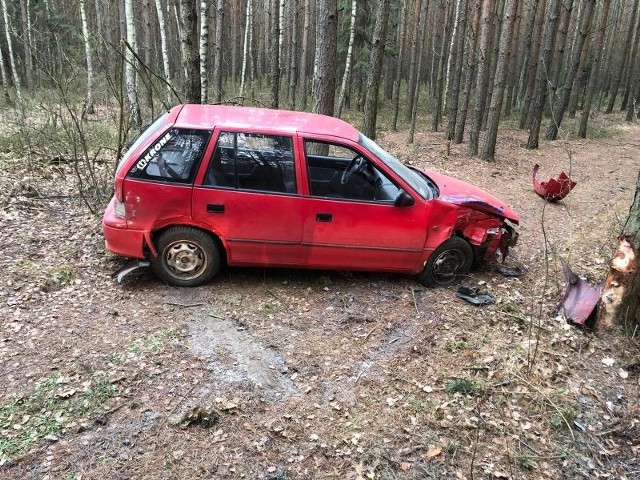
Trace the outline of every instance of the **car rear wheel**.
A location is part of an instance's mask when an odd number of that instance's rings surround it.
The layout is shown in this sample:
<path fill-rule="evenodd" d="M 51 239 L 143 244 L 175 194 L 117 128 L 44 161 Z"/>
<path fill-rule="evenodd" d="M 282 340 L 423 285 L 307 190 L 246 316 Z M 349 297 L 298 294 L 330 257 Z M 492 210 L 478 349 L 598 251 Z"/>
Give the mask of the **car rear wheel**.
<path fill-rule="evenodd" d="M 204 284 L 213 278 L 219 270 L 221 265 L 221 256 L 219 248 L 212 236 L 204 231 L 189 227 L 171 227 L 159 235 L 156 244 L 158 256 L 152 260 L 152 268 L 158 277 L 171 285 L 189 287 L 198 286 Z"/>
<path fill-rule="evenodd" d="M 424 269 L 419 276 L 419 280 L 423 285 L 431 287 L 451 285 L 457 283 L 469 274 L 473 261 L 473 252 L 468 242 L 459 237 L 452 237 L 439 246 L 432 254 L 429 258 Z"/>

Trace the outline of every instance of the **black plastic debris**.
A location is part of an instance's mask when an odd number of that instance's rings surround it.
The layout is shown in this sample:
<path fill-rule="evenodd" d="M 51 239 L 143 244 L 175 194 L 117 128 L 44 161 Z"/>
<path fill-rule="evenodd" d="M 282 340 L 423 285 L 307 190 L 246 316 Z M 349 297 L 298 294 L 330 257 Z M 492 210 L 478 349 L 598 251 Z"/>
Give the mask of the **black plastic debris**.
<path fill-rule="evenodd" d="M 137 260 L 131 260 L 118 270 L 112 274 L 112 278 L 116 280 L 119 285 L 121 283 L 125 276 L 134 271 L 141 268 L 147 268 L 151 265 L 149 261 Z"/>
<path fill-rule="evenodd" d="M 456 292 L 456 296 L 474 305 L 479 306 L 495 303 L 495 297 L 487 292 L 486 291 L 482 291 L 477 287 L 473 287 L 466 285 L 461 285 Z"/>

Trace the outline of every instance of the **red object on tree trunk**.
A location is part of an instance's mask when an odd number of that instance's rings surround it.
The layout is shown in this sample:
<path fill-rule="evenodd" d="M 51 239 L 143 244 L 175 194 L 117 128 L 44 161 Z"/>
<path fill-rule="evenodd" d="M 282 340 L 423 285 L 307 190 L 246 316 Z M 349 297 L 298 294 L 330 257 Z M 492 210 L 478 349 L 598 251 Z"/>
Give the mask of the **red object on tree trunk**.
<path fill-rule="evenodd" d="M 536 176 L 539 168 L 539 164 L 535 164 L 532 173 L 532 178 L 534 189 L 539 195 L 549 201 L 555 201 L 560 200 L 567 196 L 572 189 L 576 186 L 576 182 L 571 180 L 563 170 L 558 176 L 557 179 L 551 178 L 546 182 L 541 182 L 537 180 Z"/>

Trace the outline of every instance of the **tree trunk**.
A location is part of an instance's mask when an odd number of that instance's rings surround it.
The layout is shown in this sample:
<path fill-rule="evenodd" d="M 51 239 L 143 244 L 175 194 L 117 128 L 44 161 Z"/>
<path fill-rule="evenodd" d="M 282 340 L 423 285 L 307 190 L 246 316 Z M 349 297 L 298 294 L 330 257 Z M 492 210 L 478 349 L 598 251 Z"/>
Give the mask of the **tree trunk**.
<path fill-rule="evenodd" d="M 357 0 L 352 0 L 351 18 L 350 27 L 350 33 L 346 59 L 344 72 L 336 109 L 334 116 L 340 119 L 343 106 L 347 87 L 350 77 L 352 63 L 353 47 L 355 35 L 355 27 L 357 8 Z"/>
<path fill-rule="evenodd" d="M 470 138 L 468 148 L 468 155 L 474 156 L 478 154 L 479 138 L 480 130 L 486 102 L 486 91 L 484 86 L 488 77 L 488 50 L 490 27 L 490 14 L 491 0 L 482 0 L 482 12 L 479 43 L 478 62 L 479 67 L 476 79 L 476 95 L 472 123 L 470 129 Z"/>
<path fill-rule="evenodd" d="M 299 83 L 301 88 L 301 109 L 306 111 L 308 100 L 308 64 L 307 57 L 308 59 L 310 49 L 309 44 L 311 20 L 311 4 L 310 0 L 304 0 L 304 20 L 303 25 L 302 48 L 301 54 L 300 77 Z"/>
<path fill-rule="evenodd" d="M 200 0 L 200 34 L 199 51 L 200 85 L 201 91 L 200 95 L 202 103 L 208 103 L 208 85 L 209 71 L 208 67 L 209 33 L 209 24 L 208 20 L 209 2 L 208 0 Z"/>
<path fill-rule="evenodd" d="M 494 80 L 493 89 L 487 124 L 487 132 L 482 156 L 484 160 L 490 161 L 494 160 L 496 146 L 498 125 L 501 114 L 501 110 L 503 94 L 508 66 L 513 30 L 517 9 L 518 0 L 508 0 L 504 16 L 502 30 L 500 37 L 498 60 Z"/>
<path fill-rule="evenodd" d="M 442 102 L 445 86 L 445 75 L 449 46 L 449 31 L 452 15 L 450 15 L 449 7 L 444 2 L 442 5 L 443 30 L 442 41 L 440 45 L 440 51 L 438 65 L 438 74 L 434 94 L 434 103 L 432 119 L 432 131 L 438 131 L 442 115 Z M 418 73 L 421 71 L 418 68 Z M 452 3 L 451 8 L 454 7 Z"/>
<path fill-rule="evenodd" d="M 414 26 L 413 30 L 411 47 L 407 91 L 407 101 L 406 120 L 410 121 L 412 116 L 414 96 L 416 85 L 419 80 L 419 69 L 416 74 L 416 66 L 420 47 L 419 38 L 421 30 L 419 21 L 414 21 Z M 422 0 L 415 0 L 414 19 L 420 19 Z M 447 8 L 443 6 L 440 8 Z"/>
<path fill-rule="evenodd" d="M 378 9 L 371 48 L 371 52 L 367 82 L 367 95 L 365 100 L 364 117 L 362 129 L 363 134 L 374 140 L 376 136 L 376 124 L 378 108 L 378 99 L 385 45 L 387 33 L 388 19 L 388 11 L 391 0 L 379 0 Z"/>
<path fill-rule="evenodd" d="M 25 59 L 24 63 L 25 83 L 25 87 L 28 89 L 33 88 L 33 81 L 32 77 L 33 73 L 33 65 L 31 53 L 31 35 L 30 31 L 31 27 L 30 22 L 30 17 L 29 6 L 26 0 L 20 0 L 22 40 L 24 45 L 24 55 Z"/>
<path fill-rule="evenodd" d="M 222 103 L 222 61 L 223 43 L 224 21 L 224 0 L 217 0 L 216 5 L 215 45 L 215 52 L 213 66 L 213 103 Z"/>
<path fill-rule="evenodd" d="M 448 104 L 448 116 L 447 133 L 446 137 L 449 141 L 454 139 L 456 126 L 460 91 L 460 84 L 464 62 L 464 48 L 466 35 L 467 11 L 467 5 L 465 0 L 458 0 L 456 26 L 456 31 L 452 40 L 452 46 L 455 50 L 452 60 L 453 71 L 450 77 L 451 81 L 450 94 Z"/>
<path fill-rule="evenodd" d="M 313 112 L 332 116 L 334 112 L 335 101 L 337 42 L 337 0 L 318 0 L 318 8 L 316 18 L 316 34 L 317 38 L 316 43 L 315 65 L 313 83 Z"/>
<path fill-rule="evenodd" d="M 564 115 L 565 110 L 569 103 L 571 91 L 580 62 L 583 46 L 587 35 L 588 35 L 595 7 L 596 0 L 584 0 L 579 22 L 579 31 L 577 35 L 572 53 L 571 63 L 568 66 L 567 76 L 564 85 L 561 90 L 558 99 L 554 105 L 551 121 L 547 130 L 545 138 L 548 140 L 555 140 Z"/>
<path fill-rule="evenodd" d="M 618 249 L 611 261 L 609 273 L 601 293 L 601 300 L 599 305 L 596 324 L 596 328 L 606 328 L 615 324 L 621 326 L 630 334 L 635 334 L 640 324 L 640 266 L 638 262 L 638 255 L 640 251 L 640 173 L 637 180 L 634 199 L 630 208 L 628 217 L 619 239 Z"/>
<path fill-rule="evenodd" d="M 296 105 L 296 99 L 298 76 L 298 65 L 300 58 L 298 55 L 298 38 L 299 16 L 298 0 L 292 0 L 291 4 L 293 19 L 292 17 L 291 51 L 289 57 L 289 104 L 291 109 L 295 111 Z"/>
<path fill-rule="evenodd" d="M 6 68 L 2 54 L 0 53 L 0 72 L 2 81 L 3 95 L 8 106 L 11 104 L 11 99 L 9 93 L 9 81 Z"/>
<path fill-rule="evenodd" d="M 633 49 L 629 58 L 628 63 L 626 77 L 625 82 L 625 86 L 623 98 L 621 104 L 621 110 L 626 110 L 628 101 L 632 86 L 634 77 L 635 67 L 638 60 L 637 56 L 640 39 L 640 23 L 639 21 L 636 30 L 635 37 L 633 43 Z"/>
<path fill-rule="evenodd" d="M 622 58 L 617 68 L 614 72 L 614 76 L 612 80 L 612 84 L 610 90 L 610 95 L 608 104 L 606 109 L 606 113 L 612 113 L 615 103 L 624 69 L 628 60 L 628 56 L 627 53 L 631 51 L 631 47 L 633 36 L 633 32 L 636 25 L 635 21 L 640 0 L 634 0 L 629 24 L 624 44 L 622 50 Z"/>
<path fill-rule="evenodd" d="M 567 63 L 565 59 L 565 50 L 567 34 L 573 8 L 573 0 L 562 0 L 555 42 L 555 54 L 551 56 L 547 68 L 550 69 L 549 79 L 550 83 L 550 90 L 549 94 L 550 98 L 554 98 L 560 81 L 563 66 Z M 551 110 L 548 102 L 545 106 L 545 109 L 549 115 Z"/>
<path fill-rule="evenodd" d="M 197 15 L 196 0 L 179 0 L 180 42 L 182 57 L 185 73 L 185 100 L 189 103 L 201 103 L 200 60 L 198 48 L 197 33 Z"/>
<path fill-rule="evenodd" d="M 85 54 L 87 73 L 87 91 L 85 107 L 87 113 L 91 114 L 95 113 L 94 105 L 93 82 L 93 70 L 91 46 L 89 36 L 89 31 L 85 7 L 85 0 L 80 0 L 80 7 L 82 28 L 85 50 Z"/>
<path fill-rule="evenodd" d="M 456 144 L 462 143 L 468 110 L 469 99 L 477 61 L 476 52 L 478 40 L 478 31 L 480 23 L 481 12 L 482 10 L 480 1 L 476 0 L 475 3 L 473 20 L 472 25 L 472 30 L 468 36 L 469 53 L 467 56 L 467 66 L 461 99 L 459 109 L 454 142 Z"/>
<path fill-rule="evenodd" d="M 9 54 L 9 59 L 12 72 L 14 85 L 16 92 L 16 99 L 18 110 L 21 120 L 23 120 L 25 116 L 20 77 L 17 68 L 17 67 L 14 55 L 12 38 L 10 33 L 13 28 L 9 22 L 9 19 L 6 0 L 1 0 L 2 11 L 4 22 L 7 47 Z"/>
<path fill-rule="evenodd" d="M 269 76 L 270 84 L 270 107 L 277 109 L 279 104 L 280 70 L 280 13 L 279 15 L 280 0 L 271 0 L 270 5 L 270 29 L 271 33 L 270 42 L 271 48 L 269 56 L 270 60 L 270 72 Z"/>
<path fill-rule="evenodd" d="M 610 8 L 611 0 L 603 0 L 602 9 L 600 17 L 600 22 L 597 37 L 593 62 L 585 96 L 584 104 L 580 120 L 578 135 L 581 138 L 586 138 L 588 121 L 594 94 L 601 76 L 600 65 L 602 61 L 602 57 L 608 53 L 603 51 L 605 40 L 605 35 L 608 23 L 608 16 Z"/>
<path fill-rule="evenodd" d="M 539 145 L 539 135 L 541 122 L 545 104 L 547 98 L 548 88 L 553 92 L 553 87 L 550 81 L 550 74 L 549 70 L 552 60 L 552 56 L 556 34 L 556 28 L 558 24 L 558 18 L 562 4 L 562 0 L 550 0 L 547 11 L 547 19 L 544 31 L 544 40 L 542 50 L 540 54 L 536 77 L 535 93 L 532 106 L 530 110 L 529 131 L 529 135 L 527 145 L 527 149 L 537 149 Z"/>
<path fill-rule="evenodd" d="M 243 58 L 240 83 L 239 94 L 240 98 L 244 95 L 244 91 L 245 87 L 248 61 L 250 48 L 251 48 L 250 41 L 251 36 L 250 33 L 253 27 L 252 22 L 252 0 L 248 0 L 247 3 L 245 28 L 244 37 Z"/>
<path fill-rule="evenodd" d="M 139 128 L 142 123 L 137 93 L 136 76 L 135 65 L 136 67 L 136 60 L 133 53 L 136 49 L 136 38 L 135 25 L 132 0 L 125 0 L 125 11 L 126 33 L 127 42 L 130 47 L 126 49 L 125 56 L 125 83 L 128 101 L 129 111 L 129 120 L 134 128 Z"/>
<path fill-rule="evenodd" d="M 520 129 L 529 128 L 527 123 L 529 116 L 529 112 L 532 103 L 531 101 L 535 85 L 539 55 L 539 50 L 541 42 L 542 29 L 544 22 L 544 17 L 546 4 L 546 0 L 541 0 L 540 2 L 536 2 L 537 6 L 533 28 L 527 71 L 526 76 L 527 80 L 522 103 L 520 122 Z"/>
<path fill-rule="evenodd" d="M 420 81 L 416 82 L 416 87 L 413 93 L 412 102 L 412 109 L 409 128 L 408 143 L 411 144 L 414 142 L 414 137 L 417 117 L 418 103 L 420 91 Z M 421 9 L 418 13 L 418 23 L 422 24 L 426 24 L 426 15 L 428 8 L 428 4 L 424 2 Z M 418 45 L 423 45 L 426 34 L 426 28 L 419 29 Z M 420 72 L 422 63 L 423 55 L 419 55 L 416 66 L 417 72 Z M 446 43 L 444 39 L 442 43 Z"/>
<path fill-rule="evenodd" d="M 168 50 L 166 28 L 164 11 L 161 0 L 155 0 L 156 10 L 158 18 L 158 25 L 160 34 L 162 63 L 164 76 L 167 84 L 167 103 L 171 104 L 172 94 L 171 84 L 172 80 L 169 61 L 169 54 Z"/>
<path fill-rule="evenodd" d="M 392 130 L 397 132 L 397 124 L 399 112 L 399 102 L 402 77 L 402 58 L 405 53 L 407 18 L 407 0 L 403 0 L 402 4 L 402 8 L 399 38 L 400 41 L 396 61 L 396 68 L 394 84 L 393 99 L 393 111 Z"/>

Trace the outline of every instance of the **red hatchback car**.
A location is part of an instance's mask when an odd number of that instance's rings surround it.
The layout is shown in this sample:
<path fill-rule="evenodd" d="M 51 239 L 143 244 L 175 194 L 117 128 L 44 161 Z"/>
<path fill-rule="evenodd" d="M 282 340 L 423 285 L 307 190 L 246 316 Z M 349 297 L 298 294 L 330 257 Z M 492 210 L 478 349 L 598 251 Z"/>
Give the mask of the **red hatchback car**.
<path fill-rule="evenodd" d="M 114 196 L 103 215 L 103 230 L 107 249 L 119 256 L 149 260 L 156 275 L 173 286 L 201 286 L 217 274 L 222 265 L 282 267 L 400 272 L 417 275 L 420 282 L 428 286 L 450 285 L 469 273 L 474 262 L 504 257 L 517 238 L 518 215 L 497 199 L 478 188 L 446 176 L 404 165 L 345 121 L 317 114 L 256 108 L 204 105 L 179 105 L 160 117 L 140 136 L 123 157 L 116 171 Z"/>

